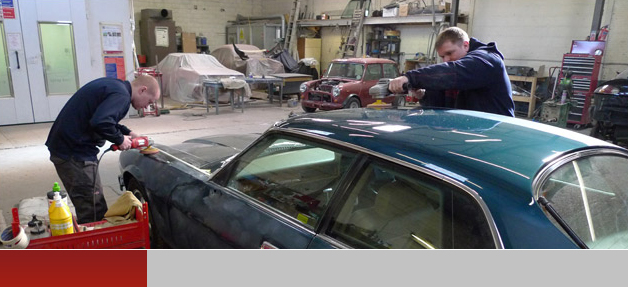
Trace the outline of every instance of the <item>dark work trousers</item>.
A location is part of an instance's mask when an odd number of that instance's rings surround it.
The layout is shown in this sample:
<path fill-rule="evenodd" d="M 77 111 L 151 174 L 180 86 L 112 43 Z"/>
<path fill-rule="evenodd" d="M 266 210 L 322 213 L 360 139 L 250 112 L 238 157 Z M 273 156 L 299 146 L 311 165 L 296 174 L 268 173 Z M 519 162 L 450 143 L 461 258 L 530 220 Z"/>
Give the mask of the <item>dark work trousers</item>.
<path fill-rule="evenodd" d="M 98 163 L 95 161 L 86 161 L 64 160 L 51 154 L 50 159 L 53 163 L 60 178 L 75 208 L 77 219 L 77 223 L 82 224 L 103 220 L 104 216 L 108 208 L 104 196 L 98 171 Z"/>

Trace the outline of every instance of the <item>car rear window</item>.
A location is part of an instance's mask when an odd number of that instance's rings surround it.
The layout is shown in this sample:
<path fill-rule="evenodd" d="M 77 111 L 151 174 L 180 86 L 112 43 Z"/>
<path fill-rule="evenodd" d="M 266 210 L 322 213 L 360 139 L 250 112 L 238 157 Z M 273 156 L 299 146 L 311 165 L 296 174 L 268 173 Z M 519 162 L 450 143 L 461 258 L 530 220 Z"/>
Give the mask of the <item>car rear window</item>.
<path fill-rule="evenodd" d="M 539 195 L 548 200 L 551 205 L 568 226 L 590 249 L 628 249 L 628 188 L 628 161 L 624 156 L 606 155 L 594 155 L 568 161 L 552 172 L 542 185 Z M 554 216 L 549 213 L 546 207 L 545 211 L 554 224 L 566 232 L 558 223 Z"/>

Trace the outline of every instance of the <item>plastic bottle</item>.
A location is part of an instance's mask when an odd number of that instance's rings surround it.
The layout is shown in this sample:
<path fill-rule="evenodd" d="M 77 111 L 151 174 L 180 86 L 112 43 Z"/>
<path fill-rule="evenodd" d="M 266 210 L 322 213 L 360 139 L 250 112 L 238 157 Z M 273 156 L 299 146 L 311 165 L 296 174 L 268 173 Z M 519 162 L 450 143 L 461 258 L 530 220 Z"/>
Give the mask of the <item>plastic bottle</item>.
<path fill-rule="evenodd" d="M 53 189 L 47 193 L 48 203 L 48 208 L 50 208 L 50 207 L 54 201 L 54 192 L 59 192 L 65 204 L 67 205 L 67 193 L 61 190 L 59 185 L 58 182 L 54 182 Z"/>
<path fill-rule="evenodd" d="M 50 206 L 49 210 L 50 228 L 52 236 L 55 236 L 74 233 L 72 214 L 67 204 L 64 203 L 58 191 L 54 192 L 54 203 Z"/>

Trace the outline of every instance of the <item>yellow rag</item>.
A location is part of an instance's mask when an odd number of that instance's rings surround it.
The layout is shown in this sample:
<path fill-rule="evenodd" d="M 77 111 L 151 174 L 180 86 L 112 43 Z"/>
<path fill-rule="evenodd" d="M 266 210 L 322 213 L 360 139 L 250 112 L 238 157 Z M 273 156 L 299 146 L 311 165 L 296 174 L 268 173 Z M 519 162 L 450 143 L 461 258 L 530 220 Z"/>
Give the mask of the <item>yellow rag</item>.
<path fill-rule="evenodd" d="M 135 220 L 136 209 L 142 210 L 142 204 L 130 191 L 126 191 L 118 198 L 114 204 L 109 207 L 105 215 L 105 219 L 110 223 L 115 225 L 128 223 Z"/>

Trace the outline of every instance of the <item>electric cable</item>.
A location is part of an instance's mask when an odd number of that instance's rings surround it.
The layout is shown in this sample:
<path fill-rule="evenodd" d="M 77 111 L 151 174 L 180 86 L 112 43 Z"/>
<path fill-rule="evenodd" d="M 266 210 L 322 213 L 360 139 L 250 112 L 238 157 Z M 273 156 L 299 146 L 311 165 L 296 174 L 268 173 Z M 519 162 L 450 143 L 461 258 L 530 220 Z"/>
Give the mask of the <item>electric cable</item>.
<path fill-rule="evenodd" d="M 98 174 L 99 164 L 103 156 L 108 152 L 112 150 L 111 148 L 108 148 L 101 154 L 100 158 L 98 158 L 94 172 L 92 188 L 92 200 L 93 212 L 93 216 L 94 218 L 92 222 L 96 222 L 97 220 L 96 216 L 95 197 L 96 189 L 95 185 Z M 103 196 L 104 198 L 104 193 Z"/>

